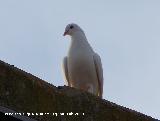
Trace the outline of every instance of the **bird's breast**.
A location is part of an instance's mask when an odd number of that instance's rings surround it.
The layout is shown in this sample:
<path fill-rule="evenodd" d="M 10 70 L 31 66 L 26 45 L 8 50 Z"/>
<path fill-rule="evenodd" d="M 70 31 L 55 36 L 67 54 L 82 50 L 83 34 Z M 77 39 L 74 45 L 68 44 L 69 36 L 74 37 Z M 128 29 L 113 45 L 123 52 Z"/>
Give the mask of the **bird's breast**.
<path fill-rule="evenodd" d="M 93 57 L 91 54 L 79 52 L 75 52 L 77 53 L 75 54 L 76 53 L 69 55 L 68 60 L 68 62 L 69 76 L 72 79 L 69 79 L 73 81 L 72 82 L 77 84 L 84 83 L 90 83 L 96 79 L 96 75 L 95 68 L 94 64 Z"/>
<path fill-rule="evenodd" d="M 68 62 L 70 63 L 68 63 L 70 67 L 74 68 L 78 69 L 77 68 L 81 69 L 83 66 L 83 68 L 87 67 L 93 63 L 93 57 L 91 53 L 87 51 L 83 50 L 77 50 L 75 51 L 71 51 L 68 56 Z"/>

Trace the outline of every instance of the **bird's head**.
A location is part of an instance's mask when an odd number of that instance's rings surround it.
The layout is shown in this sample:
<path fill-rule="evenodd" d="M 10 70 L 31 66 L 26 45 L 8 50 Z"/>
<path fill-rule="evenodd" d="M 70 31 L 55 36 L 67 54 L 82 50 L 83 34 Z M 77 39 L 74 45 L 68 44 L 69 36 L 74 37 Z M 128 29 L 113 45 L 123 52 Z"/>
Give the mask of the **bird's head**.
<path fill-rule="evenodd" d="M 72 24 L 68 24 L 65 29 L 65 31 L 63 35 L 63 36 L 68 35 L 72 36 L 73 35 L 77 32 L 83 32 L 83 31 L 77 24 L 71 23 Z"/>

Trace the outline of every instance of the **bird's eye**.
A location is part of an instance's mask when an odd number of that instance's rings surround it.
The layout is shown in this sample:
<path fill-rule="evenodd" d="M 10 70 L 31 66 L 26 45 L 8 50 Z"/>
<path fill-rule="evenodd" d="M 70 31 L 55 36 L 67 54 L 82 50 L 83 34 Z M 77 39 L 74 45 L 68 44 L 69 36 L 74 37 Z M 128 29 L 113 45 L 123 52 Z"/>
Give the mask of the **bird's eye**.
<path fill-rule="evenodd" d="M 70 29 L 73 29 L 74 28 L 72 24 L 70 27 Z"/>

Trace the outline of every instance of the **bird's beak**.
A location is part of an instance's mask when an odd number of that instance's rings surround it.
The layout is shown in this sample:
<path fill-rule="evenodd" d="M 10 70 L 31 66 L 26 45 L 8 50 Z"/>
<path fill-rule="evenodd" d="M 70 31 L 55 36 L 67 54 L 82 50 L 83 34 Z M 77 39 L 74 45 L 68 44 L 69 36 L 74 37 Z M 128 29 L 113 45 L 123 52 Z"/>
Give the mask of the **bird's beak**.
<path fill-rule="evenodd" d="M 64 36 L 68 34 L 68 31 L 65 31 L 63 35 Z"/>

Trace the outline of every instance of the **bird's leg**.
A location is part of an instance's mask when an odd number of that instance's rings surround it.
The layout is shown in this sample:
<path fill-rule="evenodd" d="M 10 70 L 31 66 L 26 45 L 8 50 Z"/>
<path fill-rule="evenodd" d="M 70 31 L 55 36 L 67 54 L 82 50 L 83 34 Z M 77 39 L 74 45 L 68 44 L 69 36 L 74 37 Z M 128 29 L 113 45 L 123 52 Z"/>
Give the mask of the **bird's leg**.
<path fill-rule="evenodd" d="M 86 85 L 82 85 L 81 88 L 83 90 L 89 92 L 93 94 L 94 93 L 93 88 L 94 87 L 90 84 L 84 84 Z"/>
<path fill-rule="evenodd" d="M 93 86 L 90 84 L 88 86 L 88 92 L 92 93 L 93 95 L 94 91 Z"/>

